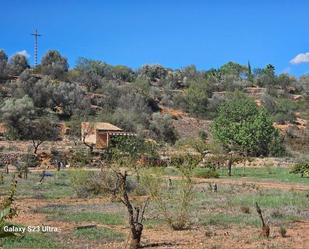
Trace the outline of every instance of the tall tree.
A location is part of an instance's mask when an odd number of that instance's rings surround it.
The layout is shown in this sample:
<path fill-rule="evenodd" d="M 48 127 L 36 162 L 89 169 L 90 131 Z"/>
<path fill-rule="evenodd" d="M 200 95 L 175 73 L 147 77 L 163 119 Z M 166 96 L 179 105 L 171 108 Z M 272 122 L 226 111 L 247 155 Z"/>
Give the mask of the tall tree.
<path fill-rule="evenodd" d="M 254 78 L 252 72 L 252 70 L 251 65 L 249 60 L 248 62 L 248 76 L 247 77 L 250 82 L 253 82 Z"/>
<path fill-rule="evenodd" d="M 5 77 L 7 73 L 6 71 L 7 69 L 7 67 L 8 57 L 4 51 L 5 50 L 0 50 L 0 80 L 1 78 L 5 78 Z"/>

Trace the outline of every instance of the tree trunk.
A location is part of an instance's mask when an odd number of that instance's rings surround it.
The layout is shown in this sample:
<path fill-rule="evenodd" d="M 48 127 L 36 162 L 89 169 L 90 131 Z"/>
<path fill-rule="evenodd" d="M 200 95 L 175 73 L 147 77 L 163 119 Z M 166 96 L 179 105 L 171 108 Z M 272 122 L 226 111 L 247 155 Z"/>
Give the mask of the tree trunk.
<path fill-rule="evenodd" d="M 34 153 L 36 156 L 37 153 L 37 149 L 38 151 L 39 143 L 38 145 L 34 144 Z"/>
<path fill-rule="evenodd" d="M 140 243 L 141 241 L 141 237 L 143 229 L 143 225 L 139 223 L 135 224 L 134 223 L 134 228 L 131 229 L 131 234 L 130 249 L 137 249 L 141 247 Z"/>

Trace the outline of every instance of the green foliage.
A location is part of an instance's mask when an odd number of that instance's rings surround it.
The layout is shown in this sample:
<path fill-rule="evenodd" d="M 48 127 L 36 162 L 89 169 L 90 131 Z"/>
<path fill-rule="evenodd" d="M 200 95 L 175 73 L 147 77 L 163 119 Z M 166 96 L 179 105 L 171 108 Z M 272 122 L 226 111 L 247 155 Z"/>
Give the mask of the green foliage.
<path fill-rule="evenodd" d="M 178 136 L 173 124 L 171 117 L 168 115 L 162 115 L 159 113 L 154 113 L 152 116 L 152 120 L 150 121 L 149 130 L 153 132 L 154 138 L 168 143 L 174 144 L 177 139 Z"/>
<path fill-rule="evenodd" d="M 248 70 L 249 69 L 245 66 L 241 65 L 237 63 L 231 62 L 229 62 L 220 67 L 220 73 L 230 75 L 234 75 L 238 77 L 242 77 L 240 76 L 247 74 Z"/>
<path fill-rule="evenodd" d="M 217 169 L 209 168 L 195 168 L 193 171 L 193 175 L 194 177 L 203 178 L 219 178 L 219 173 L 215 170 Z"/>
<path fill-rule="evenodd" d="M 296 174 L 300 174 L 302 178 L 304 176 L 309 176 L 309 162 L 300 162 L 302 163 L 298 163 L 294 165 L 290 172 L 291 173 Z"/>
<path fill-rule="evenodd" d="M 14 56 L 9 59 L 8 67 L 8 71 L 10 75 L 15 75 L 13 76 L 19 75 L 26 69 L 30 67 L 28 63 L 27 59 L 24 55 L 20 54 L 15 54 Z"/>
<path fill-rule="evenodd" d="M 203 79 L 197 79 L 189 82 L 189 88 L 186 90 L 184 99 L 186 103 L 186 108 L 188 112 L 201 116 L 205 116 L 207 108 L 209 93 L 208 83 L 207 80 Z"/>
<path fill-rule="evenodd" d="M 7 67 L 8 57 L 5 52 L 5 51 L 0 49 L 0 79 L 3 78 L 5 78 L 7 75 Z"/>
<path fill-rule="evenodd" d="M 212 128 L 213 136 L 229 151 L 236 151 L 250 155 L 256 156 L 263 155 L 269 155 L 270 151 L 270 145 L 279 135 L 278 131 L 273 127 L 271 118 L 263 108 L 258 108 L 254 102 L 250 99 L 241 94 L 238 93 L 225 102 L 220 108 L 218 116 L 214 121 Z"/>
<path fill-rule="evenodd" d="M 279 231 L 279 232 L 281 236 L 282 237 L 286 237 L 287 231 L 285 227 L 284 226 L 280 226 Z"/>
<path fill-rule="evenodd" d="M 3 185 L 4 183 L 4 176 L 3 172 L 0 172 L 0 185 Z"/>
<path fill-rule="evenodd" d="M 180 150 L 184 150 L 184 151 L 188 150 L 192 150 L 192 149 L 196 152 L 200 154 L 203 154 L 208 148 L 208 144 L 206 144 L 205 139 L 204 140 L 205 135 L 203 132 L 202 135 L 203 138 L 191 138 L 181 139 L 176 142 L 175 146 Z"/>
<path fill-rule="evenodd" d="M 15 236 L 17 235 L 15 233 L 7 232 L 4 231 L 4 226 L 7 225 L 6 220 L 9 218 L 11 218 L 17 215 L 17 211 L 15 207 L 13 207 L 13 203 L 15 199 L 15 195 L 17 186 L 17 182 L 15 179 L 15 177 L 13 177 L 12 183 L 10 189 L 10 193 L 0 204 L 0 238 L 3 238 Z"/>
<path fill-rule="evenodd" d="M 157 144 L 153 142 L 149 141 L 137 136 L 115 136 L 111 138 L 111 139 L 108 153 L 113 157 L 121 156 L 122 157 L 128 157 L 128 155 L 131 159 L 135 160 L 139 159 L 142 155 L 152 157 L 158 157 L 157 149 Z"/>
<path fill-rule="evenodd" d="M 99 182 L 96 178 L 97 175 L 96 172 L 92 172 L 81 170 L 74 170 L 70 175 L 70 181 L 75 192 L 78 197 L 85 198 L 94 195 L 98 195 L 99 193 L 103 193 L 101 186 Z"/>
<path fill-rule="evenodd" d="M 19 99 L 15 99 L 11 98 L 6 100 L 1 108 L 2 119 L 6 124 L 8 128 L 8 131 L 7 136 L 12 139 L 21 138 L 21 134 L 23 133 L 25 124 L 30 122 L 30 120 L 34 118 L 36 113 L 35 110 L 32 99 L 28 96 L 26 94 L 23 98 Z"/>
<path fill-rule="evenodd" d="M 75 192 L 77 196 L 83 198 L 87 198 L 93 196 L 108 196 L 112 195 L 114 197 L 119 193 L 117 176 L 114 172 L 110 170 L 106 170 L 99 172 L 94 172 L 82 170 L 74 170 L 70 175 L 70 181 Z M 126 189 L 129 193 L 135 191 L 135 195 L 138 191 L 142 192 L 142 188 L 133 177 L 127 178 Z"/>
<path fill-rule="evenodd" d="M 168 72 L 168 70 L 162 66 L 160 65 L 145 65 L 138 70 L 138 74 L 142 77 L 147 78 L 152 81 L 154 81 L 158 80 L 163 79 L 167 76 Z"/>
<path fill-rule="evenodd" d="M 194 165 L 188 165 L 188 162 L 186 162 L 184 167 L 179 166 L 180 171 L 182 174 L 182 180 L 172 181 L 168 182 L 168 181 L 159 176 L 154 177 L 150 175 L 144 175 L 142 178 L 142 183 L 148 193 L 154 202 L 160 213 L 164 218 L 171 228 L 175 230 L 182 230 L 188 228 L 190 225 L 190 217 L 192 209 L 192 203 L 195 198 L 193 183 L 191 179 L 192 171 Z"/>
<path fill-rule="evenodd" d="M 275 68 L 273 65 L 269 64 L 263 69 L 256 69 L 255 72 L 255 81 L 259 86 L 264 87 L 268 87 L 272 88 L 273 86 L 277 84 L 277 77 L 275 74 Z"/>
<path fill-rule="evenodd" d="M 43 57 L 41 61 L 40 68 L 42 73 L 45 74 L 49 75 L 54 78 L 57 79 L 61 79 L 65 76 L 64 75 L 68 70 L 69 66 L 66 58 L 63 57 L 58 51 L 54 50 L 49 50 Z"/>
<path fill-rule="evenodd" d="M 74 150 L 73 150 L 68 157 L 68 161 L 72 168 L 73 167 L 84 167 L 90 164 L 92 160 L 92 156 L 89 152 L 88 150 L 78 149 L 78 148 Z"/>
<path fill-rule="evenodd" d="M 199 153 L 199 155 L 185 154 L 175 154 L 177 155 L 173 155 L 170 160 L 170 165 L 171 165 L 177 168 L 182 171 L 186 170 L 187 171 L 192 171 L 199 163 L 202 159 L 202 157 Z"/>

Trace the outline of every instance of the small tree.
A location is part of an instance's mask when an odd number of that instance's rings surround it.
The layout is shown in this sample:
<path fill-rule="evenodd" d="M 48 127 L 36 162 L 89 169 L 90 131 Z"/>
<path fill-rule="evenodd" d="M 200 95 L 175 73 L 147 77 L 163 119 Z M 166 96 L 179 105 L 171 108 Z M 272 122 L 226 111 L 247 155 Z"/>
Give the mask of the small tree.
<path fill-rule="evenodd" d="M 66 58 L 62 57 L 60 53 L 58 51 L 54 50 L 49 50 L 43 57 L 41 63 L 41 69 L 42 73 L 49 75 L 54 78 L 61 79 L 68 70 L 69 66 Z"/>
<path fill-rule="evenodd" d="M 16 55 L 9 59 L 8 68 L 10 74 L 14 76 L 19 75 L 26 69 L 30 67 L 28 63 L 27 59 L 24 55 L 20 54 L 16 54 Z"/>
<path fill-rule="evenodd" d="M 270 115 L 262 108 L 258 108 L 255 102 L 242 94 L 237 93 L 237 94 L 233 96 L 222 105 L 220 107 L 218 116 L 214 121 L 212 128 L 212 132 L 214 136 L 223 146 L 228 151 L 235 151 L 243 155 L 256 156 L 265 156 L 269 155 L 274 142 L 279 140 L 279 131 L 273 127 L 272 121 Z"/>
<path fill-rule="evenodd" d="M 21 135 L 24 129 L 24 125 L 29 122 L 35 117 L 35 110 L 32 99 L 28 96 L 26 94 L 23 98 L 17 99 L 10 98 L 5 101 L 1 109 L 2 117 L 2 119 L 5 123 L 8 129 L 7 133 L 5 134 L 11 139 L 22 139 Z"/>
<path fill-rule="evenodd" d="M 16 209 L 17 208 L 13 206 L 14 203 L 17 184 L 17 182 L 15 179 L 15 175 L 12 180 L 11 188 L 10 189 L 10 193 L 0 204 L 0 238 L 11 237 L 16 235 L 15 233 L 11 232 L 5 232 L 3 228 L 7 225 L 6 220 L 11 218 L 17 215 Z"/>
<path fill-rule="evenodd" d="M 173 183 L 171 179 L 165 179 L 159 175 L 154 176 L 148 175 L 143 176 L 143 185 L 150 197 L 155 203 L 158 209 L 163 216 L 170 227 L 175 230 L 182 230 L 187 228 L 190 224 L 190 213 L 192 205 L 194 198 L 194 186 L 191 177 L 193 168 L 195 168 L 199 160 L 194 159 L 189 156 L 185 156 L 184 158 L 179 158 L 179 163 L 175 164 L 178 168 L 182 175 L 182 179 Z"/>
<path fill-rule="evenodd" d="M 189 88 L 186 90 L 185 95 L 186 109 L 191 113 L 201 116 L 205 116 L 207 108 L 208 103 L 209 91 L 208 82 L 204 79 L 199 79 L 197 80 L 191 81 L 190 84 Z"/>
<path fill-rule="evenodd" d="M 148 199 L 146 199 L 146 200 L 142 206 L 133 206 L 132 202 L 129 197 L 127 187 L 127 172 L 115 171 L 117 178 L 117 188 L 119 192 L 119 197 L 120 201 L 124 204 L 127 209 L 128 214 L 128 218 L 130 229 L 131 239 L 130 244 L 130 248 L 132 249 L 136 249 L 141 247 L 141 238 L 143 230 L 143 226 L 144 214 L 148 203 Z"/>
<path fill-rule="evenodd" d="M 25 124 L 25 128 L 23 132 L 22 133 L 22 137 L 25 139 L 30 139 L 32 142 L 34 149 L 34 154 L 37 154 L 37 151 L 40 145 L 45 141 L 52 141 L 57 140 L 57 139 L 59 135 L 59 131 L 55 124 L 50 121 L 51 120 L 45 119 L 41 119 L 39 120 L 35 120 Z"/>

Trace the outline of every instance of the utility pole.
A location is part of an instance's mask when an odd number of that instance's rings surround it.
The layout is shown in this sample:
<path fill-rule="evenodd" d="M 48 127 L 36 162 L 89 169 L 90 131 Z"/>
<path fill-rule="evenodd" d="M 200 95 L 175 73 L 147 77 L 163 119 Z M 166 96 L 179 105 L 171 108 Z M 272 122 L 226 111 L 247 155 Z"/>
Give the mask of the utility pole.
<path fill-rule="evenodd" d="M 42 35 L 38 33 L 37 28 L 34 33 L 30 34 L 33 35 L 35 39 L 34 48 L 34 57 L 35 67 L 37 66 L 37 62 L 38 48 L 38 37 L 41 36 L 42 36 Z"/>

